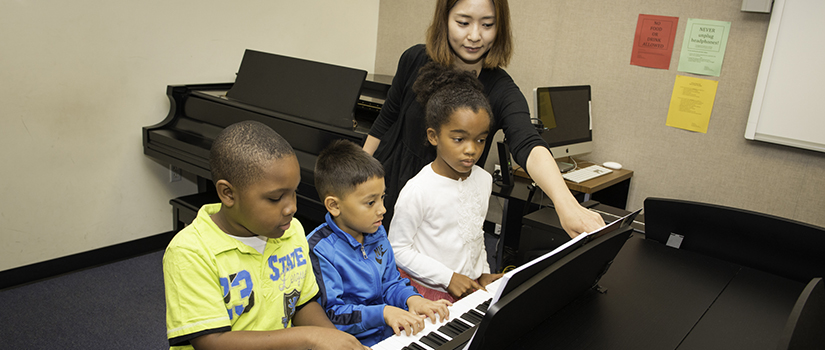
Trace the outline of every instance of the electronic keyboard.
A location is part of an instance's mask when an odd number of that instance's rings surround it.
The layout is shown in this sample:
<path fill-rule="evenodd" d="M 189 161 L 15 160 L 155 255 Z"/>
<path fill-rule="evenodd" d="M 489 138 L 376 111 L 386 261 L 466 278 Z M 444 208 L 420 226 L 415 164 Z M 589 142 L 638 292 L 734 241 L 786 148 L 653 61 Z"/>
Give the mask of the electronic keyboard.
<path fill-rule="evenodd" d="M 403 331 L 399 337 L 394 335 L 371 347 L 374 350 L 437 350 L 454 349 L 464 345 L 471 337 L 484 315 L 501 283 L 501 278 L 486 286 L 486 291 L 478 290 L 457 301 L 449 308 L 450 316 L 447 321 L 440 321 L 435 324 L 430 320 L 426 320 L 426 327 L 417 334 L 408 336 Z"/>

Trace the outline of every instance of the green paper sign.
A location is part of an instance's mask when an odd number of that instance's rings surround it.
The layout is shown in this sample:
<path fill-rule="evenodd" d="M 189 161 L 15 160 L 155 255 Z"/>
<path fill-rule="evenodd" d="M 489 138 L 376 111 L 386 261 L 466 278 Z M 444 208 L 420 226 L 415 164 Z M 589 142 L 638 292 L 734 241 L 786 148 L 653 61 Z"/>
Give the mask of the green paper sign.
<path fill-rule="evenodd" d="M 678 71 L 701 75 L 716 76 L 720 75 L 722 63 L 730 30 L 731 22 L 696 19 L 688 19 L 679 62 Z"/>

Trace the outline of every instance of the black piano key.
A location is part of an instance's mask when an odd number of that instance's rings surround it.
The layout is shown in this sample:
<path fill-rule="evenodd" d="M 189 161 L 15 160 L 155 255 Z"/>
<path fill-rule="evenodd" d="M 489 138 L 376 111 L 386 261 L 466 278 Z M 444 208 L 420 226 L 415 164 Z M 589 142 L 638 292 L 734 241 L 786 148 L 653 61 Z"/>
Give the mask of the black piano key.
<path fill-rule="evenodd" d="M 429 350 L 414 342 L 412 343 L 406 347 L 412 350 Z"/>
<path fill-rule="evenodd" d="M 467 324 L 457 320 L 453 320 L 448 323 L 449 326 L 450 324 L 453 328 L 454 327 L 461 332 L 463 332 L 470 328 Z"/>
<path fill-rule="evenodd" d="M 483 319 L 484 315 L 484 313 L 478 311 L 473 309 L 471 309 L 467 311 L 469 312 L 467 313 L 471 313 L 479 318 L 480 320 Z"/>
<path fill-rule="evenodd" d="M 460 327 L 469 329 L 473 327 L 473 325 L 470 321 L 463 319 L 461 319 L 460 317 L 455 320 L 457 325 L 460 325 Z"/>
<path fill-rule="evenodd" d="M 471 318 L 477 322 L 475 323 L 480 323 L 483 318 L 483 314 L 480 314 L 476 311 L 471 309 L 466 312 L 467 315 L 468 313 L 468 316 L 473 317 Z"/>
<path fill-rule="evenodd" d="M 440 345 L 444 343 L 439 344 L 439 343 L 437 339 L 430 337 L 430 335 L 428 335 L 423 337 L 418 340 L 419 341 L 435 349 Z"/>
<path fill-rule="evenodd" d="M 447 335 L 451 337 L 454 337 L 460 334 L 462 332 L 459 332 L 453 328 L 448 326 L 447 323 L 439 328 L 438 327 L 438 331 Z"/>
<path fill-rule="evenodd" d="M 435 332 L 430 333 L 430 334 L 432 337 L 437 339 L 440 343 L 439 345 L 441 345 L 447 342 L 449 339 L 444 338 L 443 336 Z"/>
<path fill-rule="evenodd" d="M 487 309 L 488 309 L 491 302 L 491 299 L 489 299 L 484 302 L 478 305 L 475 309 L 483 313 L 486 313 Z"/>
<path fill-rule="evenodd" d="M 460 334 L 467 330 L 466 329 L 457 325 L 456 324 L 455 322 L 451 321 L 451 322 L 444 325 L 447 327 L 455 333 Z"/>
<path fill-rule="evenodd" d="M 465 346 L 473 336 L 477 327 L 476 325 L 469 330 L 450 340 L 446 343 L 435 350 L 450 350 L 463 349 Z"/>
<path fill-rule="evenodd" d="M 465 321 L 471 325 L 476 325 L 476 322 L 472 320 L 472 316 L 469 316 L 471 315 L 465 313 L 460 316 L 461 319 Z"/>
<path fill-rule="evenodd" d="M 473 325 L 477 325 L 479 324 L 481 320 L 476 317 L 475 315 L 468 313 L 466 313 L 462 314 L 461 317 L 459 317 L 469 322 Z"/>

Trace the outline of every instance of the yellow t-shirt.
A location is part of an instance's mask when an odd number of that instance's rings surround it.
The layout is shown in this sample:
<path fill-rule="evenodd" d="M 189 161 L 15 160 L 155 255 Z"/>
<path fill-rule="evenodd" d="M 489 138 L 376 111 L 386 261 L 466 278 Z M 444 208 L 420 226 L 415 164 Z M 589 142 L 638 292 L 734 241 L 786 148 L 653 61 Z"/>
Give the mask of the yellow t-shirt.
<path fill-rule="evenodd" d="M 268 239 L 263 255 L 220 230 L 210 217 L 221 209 L 219 204 L 203 205 L 194 221 L 175 236 L 165 251 L 163 262 L 167 317 L 167 336 L 173 349 L 192 349 L 189 340 L 201 335 L 232 330 L 275 330 L 290 327 L 296 308 L 311 300 L 319 290 L 312 270 L 308 246 L 303 228 L 298 220 L 293 218 L 290 228 L 279 239 Z"/>

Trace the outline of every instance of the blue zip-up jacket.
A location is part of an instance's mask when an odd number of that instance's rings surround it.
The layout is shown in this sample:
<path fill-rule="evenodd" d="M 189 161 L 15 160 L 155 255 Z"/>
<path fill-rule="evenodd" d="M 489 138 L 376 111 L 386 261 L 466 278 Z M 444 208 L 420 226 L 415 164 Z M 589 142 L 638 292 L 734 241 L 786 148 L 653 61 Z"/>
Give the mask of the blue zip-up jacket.
<path fill-rule="evenodd" d="M 401 278 L 396 266 L 394 255 L 383 225 L 373 234 L 365 234 L 363 245 L 338 227 L 332 219 L 331 215 L 326 213 L 326 222 L 315 229 L 308 237 L 311 261 L 320 290 L 318 301 L 326 311 L 328 317 L 338 329 L 354 335 L 366 346 L 371 346 L 392 335 L 394 331 L 384 322 L 383 311 L 386 304 L 408 310 L 406 302 L 410 296 L 419 295 L 406 278 Z"/>

